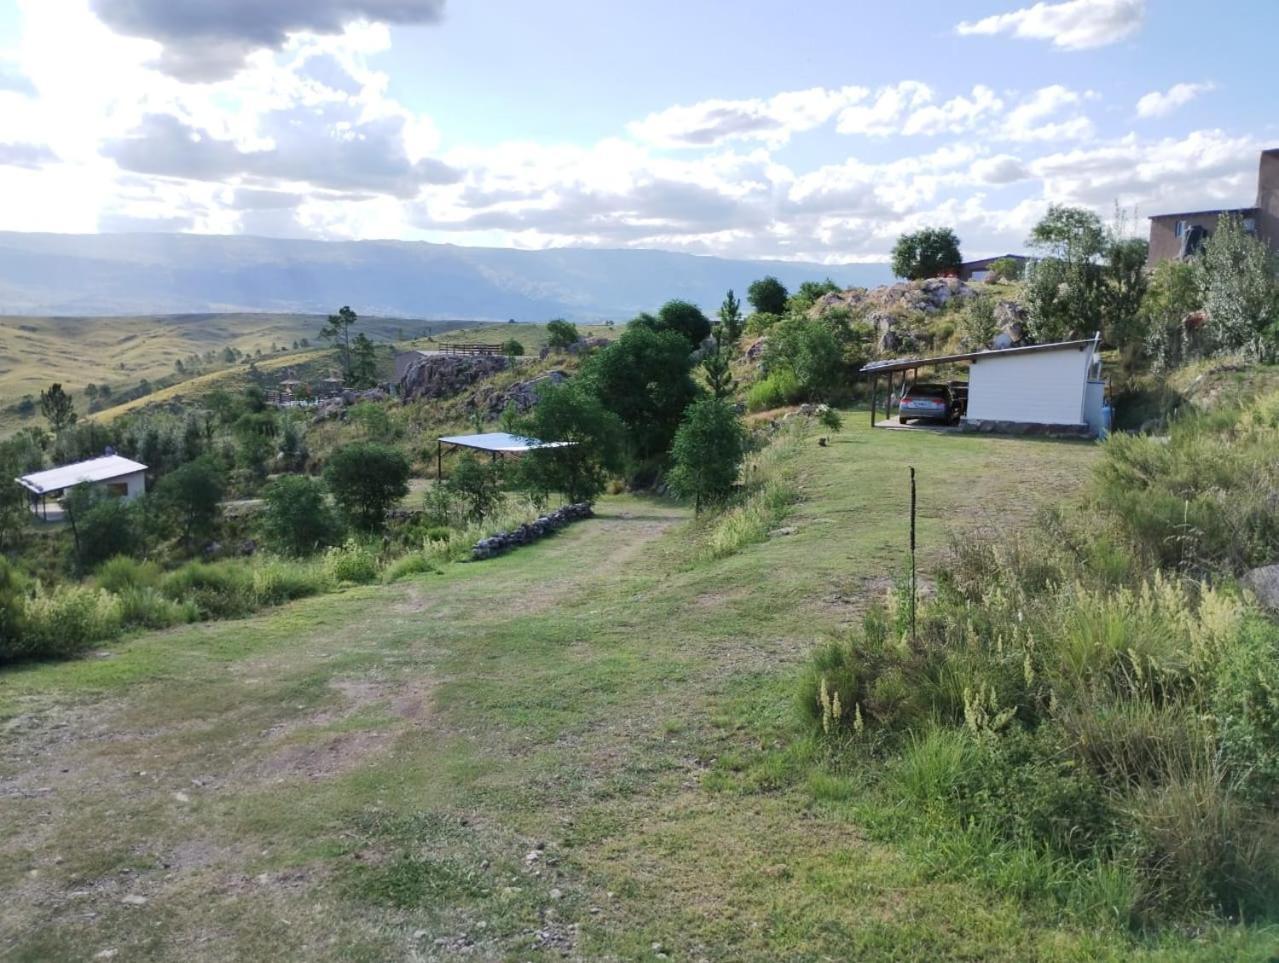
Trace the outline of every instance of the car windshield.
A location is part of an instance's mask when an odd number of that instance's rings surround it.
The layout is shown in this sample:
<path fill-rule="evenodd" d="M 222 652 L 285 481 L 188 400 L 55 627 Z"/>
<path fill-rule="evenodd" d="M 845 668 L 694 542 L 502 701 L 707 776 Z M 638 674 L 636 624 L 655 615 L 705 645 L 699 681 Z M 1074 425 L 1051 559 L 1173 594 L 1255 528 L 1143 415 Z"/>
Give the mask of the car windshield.
<path fill-rule="evenodd" d="M 943 386 L 931 384 L 922 384 L 913 386 L 907 390 L 907 397 L 915 398 L 936 399 L 944 399 L 946 396 L 946 390 Z"/>

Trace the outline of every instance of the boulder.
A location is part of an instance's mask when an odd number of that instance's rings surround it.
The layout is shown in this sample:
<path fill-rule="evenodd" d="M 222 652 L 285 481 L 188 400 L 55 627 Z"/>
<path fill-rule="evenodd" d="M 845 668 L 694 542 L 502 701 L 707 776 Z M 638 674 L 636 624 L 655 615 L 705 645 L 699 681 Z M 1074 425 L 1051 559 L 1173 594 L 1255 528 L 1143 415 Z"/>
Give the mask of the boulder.
<path fill-rule="evenodd" d="M 1261 605 L 1273 612 L 1279 612 L 1279 563 L 1250 570 L 1243 578 L 1244 585 L 1252 591 Z"/>
<path fill-rule="evenodd" d="M 484 412 L 490 417 L 497 417 L 512 406 L 517 413 L 524 413 L 533 407 L 536 403 L 539 391 L 543 385 L 558 385 L 568 380 L 569 376 L 563 371 L 555 369 L 537 377 L 516 383 L 505 388 L 482 387 L 476 391 L 471 408 Z"/>
<path fill-rule="evenodd" d="M 467 356 L 433 355 L 423 357 L 409 365 L 399 383 L 399 393 L 404 403 L 420 400 L 430 400 L 453 397 L 478 382 L 507 369 L 511 363 L 505 356 Z"/>

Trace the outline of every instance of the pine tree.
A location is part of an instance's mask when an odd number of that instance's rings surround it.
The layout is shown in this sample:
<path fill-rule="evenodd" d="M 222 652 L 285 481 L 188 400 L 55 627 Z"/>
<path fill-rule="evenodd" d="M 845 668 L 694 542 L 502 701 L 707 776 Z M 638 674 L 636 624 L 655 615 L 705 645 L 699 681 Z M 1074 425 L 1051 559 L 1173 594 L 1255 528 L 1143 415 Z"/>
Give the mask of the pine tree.
<path fill-rule="evenodd" d="M 42 391 L 40 397 L 40 404 L 42 413 L 49 422 L 52 431 L 57 434 L 74 423 L 77 418 L 73 400 L 69 394 L 65 392 L 60 383 L 53 383 L 46 391 Z"/>
<path fill-rule="evenodd" d="M 743 330 L 743 320 L 740 301 L 736 297 L 734 293 L 730 288 L 718 312 L 721 325 L 722 338 L 718 339 L 730 347 L 735 346 L 740 338 Z"/>
<path fill-rule="evenodd" d="M 729 352 L 724 348 L 718 331 L 715 347 L 706 354 L 701 363 L 706 382 L 714 398 L 721 400 L 728 398 L 736 387 L 730 368 Z"/>
<path fill-rule="evenodd" d="M 320 332 L 320 337 L 328 340 L 339 353 L 344 380 L 350 383 L 353 375 L 353 362 L 351 329 L 358 321 L 358 315 L 348 306 L 342 306 L 337 314 L 329 316 L 325 325 Z"/>

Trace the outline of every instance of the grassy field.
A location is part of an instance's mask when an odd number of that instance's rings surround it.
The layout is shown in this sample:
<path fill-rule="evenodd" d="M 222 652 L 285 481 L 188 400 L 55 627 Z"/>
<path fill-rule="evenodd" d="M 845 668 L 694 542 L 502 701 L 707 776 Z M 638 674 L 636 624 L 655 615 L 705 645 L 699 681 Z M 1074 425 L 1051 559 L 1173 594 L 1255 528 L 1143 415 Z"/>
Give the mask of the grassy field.
<path fill-rule="evenodd" d="M 0 957 L 7 959 L 326 960 L 449 959 L 908 960 L 1265 959 L 1276 935 L 1241 929 L 1139 940 L 1108 922 L 1064 918 L 940 875 L 908 847 L 874 838 L 860 822 L 856 773 L 824 773 L 815 759 L 806 778 L 788 777 L 773 761 L 811 754 L 795 725 L 794 674 L 817 640 L 850 621 L 902 571 L 907 465 L 920 470 L 920 539 L 927 573 L 952 526 L 1005 525 L 1078 486 L 1096 452 L 1090 445 L 868 429 L 858 413 L 827 449 L 809 439 L 789 466 L 803 499 L 772 538 L 709 561 L 703 528 L 670 502 L 632 497 L 605 498 L 596 519 L 496 561 L 452 566 L 443 573 L 296 603 L 260 617 L 138 636 L 76 663 L 29 666 L 0 675 L 0 885 L 7 896 L 0 922 Z"/>
<path fill-rule="evenodd" d="M 96 417 L 108 421 L 125 414 L 156 406 L 196 402 L 203 396 L 215 390 L 241 391 L 249 382 L 247 365 L 242 364 L 194 376 L 141 397 L 103 410 Z M 546 343 L 546 329 L 544 324 L 494 324 L 471 327 L 462 322 L 434 322 L 436 330 L 447 325 L 460 325 L 426 337 L 411 338 L 397 343 L 398 347 L 430 350 L 443 344 L 495 343 L 513 338 L 521 342 L 529 355 L 535 355 Z M 294 369 L 304 379 L 311 368 L 337 365 L 333 351 L 317 348 L 309 350 L 282 353 L 258 359 L 257 368 L 269 380 L 283 376 L 284 369 Z M 613 337 L 619 329 L 600 325 L 579 327 L 584 337 Z M 431 324 L 427 322 L 398 322 L 391 318 L 384 323 L 392 327 L 396 324 Z M 389 354 L 384 360 L 385 375 L 390 378 L 391 362 Z M 6 427 L 0 416 L 0 432 Z"/>

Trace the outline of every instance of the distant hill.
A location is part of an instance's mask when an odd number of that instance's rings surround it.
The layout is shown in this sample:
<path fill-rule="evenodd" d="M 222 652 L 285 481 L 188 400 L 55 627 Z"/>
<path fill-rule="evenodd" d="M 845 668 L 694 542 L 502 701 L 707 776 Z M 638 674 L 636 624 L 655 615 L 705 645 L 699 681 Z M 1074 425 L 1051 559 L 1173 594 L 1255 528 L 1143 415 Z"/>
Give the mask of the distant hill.
<path fill-rule="evenodd" d="M 791 262 L 734 260 L 646 250 L 558 249 L 531 251 L 392 241 L 317 241 L 231 236 L 137 234 L 69 235 L 0 232 L 0 315 L 127 315 L 224 312 L 325 313 L 348 303 L 361 314 L 434 319 L 542 321 L 559 315 L 576 321 L 625 320 L 670 298 L 685 298 L 711 311 L 731 287 L 742 297 L 749 282 L 770 273 L 792 288 L 804 281 L 830 277 L 842 286 L 881 284 L 891 280 L 887 264 L 820 265 Z"/>

